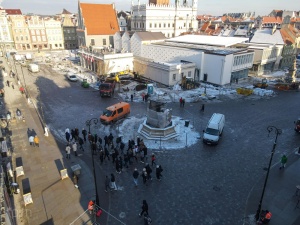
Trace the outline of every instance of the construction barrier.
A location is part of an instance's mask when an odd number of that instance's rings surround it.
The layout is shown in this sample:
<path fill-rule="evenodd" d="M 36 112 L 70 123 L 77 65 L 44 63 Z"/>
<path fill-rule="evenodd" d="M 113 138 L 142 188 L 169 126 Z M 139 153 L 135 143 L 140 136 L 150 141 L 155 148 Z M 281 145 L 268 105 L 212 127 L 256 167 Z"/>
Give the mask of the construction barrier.
<path fill-rule="evenodd" d="M 244 95 L 247 96 L 252 94 L 253 92 L 253 90 L 252 89 L 242 88 L 237 88 L 236 90 L 238 94 Z"/>

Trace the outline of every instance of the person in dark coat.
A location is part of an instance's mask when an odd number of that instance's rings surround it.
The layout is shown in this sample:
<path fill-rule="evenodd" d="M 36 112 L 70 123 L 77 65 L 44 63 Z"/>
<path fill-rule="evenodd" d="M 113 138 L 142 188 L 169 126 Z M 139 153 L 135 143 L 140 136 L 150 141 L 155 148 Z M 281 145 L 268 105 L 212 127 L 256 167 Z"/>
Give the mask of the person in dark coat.
<path fill-rule="evenodd" d="M 99 144 L 102 146 L 102 138 L 100 136 L 98 139 Z"/>
<path fill-rule="evenodd" d="M 65 136 L 68 143 L 70 142 L 70 136 L 69 129 L 66 129 Z"/>
<path fill-rule="evenodd" d="M 104 160 L 107 156 L 108 160 L 110 160 L 109 156 L 109 152 L 107 148 L 105 146 L 104 149 Z"/>
<path fill-rule="evenodd" d="M 79 133 L 79 132 L 78 128 L 75 128 L 74 134 L 75 136 L 75 140 L 78 141 Z"/>
<path fill-rule="evenodd" d="M 147 200 L 143 200 L 142 205 L 141 209 L 142 208 L 141 214 L 140 212 L 139 216 L 141 216 L 145 213 L 149 214 L 148 211 L 148 205 L 146 201 Z"/>
<path fill-rule="evenodd" d="M 152 169 L 151 169 L 149 164 L 147 163 L 145 168 L 147 173 L 148 178 L 147 176 L 148 181 L 149 180 L 152 180 L 151 173 L 152 173 Z"/>
<path fill-rule="evenodd" d="M 161 166 L 162 165 L 157 165 L 156 168 L 156 176 L 157 180 L 159 180 L 160 182 L 162 175 L 163 174 L 161 174 L 163 170 Z"/>
<path fill-rule="evenodd" d="M 115 162 L 116 172 L 120 174 L 121 173 L 120 168 L 119 159 L 117 158 Z"/>
<path fill-rule="evenodd" d="M 108 145 L 108 137 L 106 135 L 104 138 L 104 147 Z"/>
<path fill-rule="evenodd" d="M 205 108 L 205 104 L 202 104 L 201 108 L 201 112 L 204 112 Z"/>
<path fill-rule="evenodd" d="M 139 172 L 138 173 L 137 168 L 135 168 L 133 173 L 133 177 L 136 188 L 138 186 L 138 182 Z"/>
<path fill-rule="evenodd" d="M 92 142 L 91 147 L 93 156 L 94 155 L 96 154 L 97 146 L 95 142 Z"/>
<path fill-rule="evenodd" d="M 100 156 L 100 161 L 102 165 L 103 163 L 104 157 L 104 153 L 103 149 L 101 149 L 99 154 Z"/>
<path fill-rule="evenodd" d="M 84 140 L 84 142 L 86 142 L 87 130 L 86 132 L 85 128 L 82 129 L 82 133 Z"/>
<path fill-rule="evenodd" d="M 78 142 L 79 142 L 79 146 L 82 151 L 84 151 L 83 145 L 84 143 L 83 139 L 81 137 L 77 138 L 79 139 Z"/>
<path fill-rule="evenodd" d="M 73 129 L 71 129 L 71 142 L 74 138 L 75 141 L 75 130 Z"/>

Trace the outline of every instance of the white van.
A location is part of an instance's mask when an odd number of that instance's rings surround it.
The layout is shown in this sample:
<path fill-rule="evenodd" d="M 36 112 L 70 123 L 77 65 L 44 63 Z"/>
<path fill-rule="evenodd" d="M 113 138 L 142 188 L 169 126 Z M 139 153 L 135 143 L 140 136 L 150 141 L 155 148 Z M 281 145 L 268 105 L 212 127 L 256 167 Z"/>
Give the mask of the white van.
<path fill-rule="evenodd" d="M 207 144 L 218 144 L 221 134 L 222 136 L 224 126 L 225 124 L 225 117 L 223 114 L 215 113 L 214 113 L 209 121 L 207 126 L 205 130 L 202 132 L 204 132 L 203 137 L 203 142 Z"/>
<path fill-rule="evenodd" d="M 29 64 L 28 66 L 28 70 L 31 72 L 39 72 L 39 66 L 36 64 Z"/>

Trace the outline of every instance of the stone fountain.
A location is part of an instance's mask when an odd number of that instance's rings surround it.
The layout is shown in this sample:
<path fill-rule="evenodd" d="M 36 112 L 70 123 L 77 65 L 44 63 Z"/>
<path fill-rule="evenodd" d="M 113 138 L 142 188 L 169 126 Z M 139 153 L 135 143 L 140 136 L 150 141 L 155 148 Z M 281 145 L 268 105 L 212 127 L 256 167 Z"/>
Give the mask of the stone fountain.
<path fill-rule="evenodd" d="M 165 103 L 160 102 L 151 100 L 147 111 L 147 117 L 143 123 L 139 126 L 138 132 L 146 138 L 152 140 L 168 140 L 178 136 L 178 135 L 175 130 L 175 126 L 172 122 L 172 110 L 165 107 Z"/>

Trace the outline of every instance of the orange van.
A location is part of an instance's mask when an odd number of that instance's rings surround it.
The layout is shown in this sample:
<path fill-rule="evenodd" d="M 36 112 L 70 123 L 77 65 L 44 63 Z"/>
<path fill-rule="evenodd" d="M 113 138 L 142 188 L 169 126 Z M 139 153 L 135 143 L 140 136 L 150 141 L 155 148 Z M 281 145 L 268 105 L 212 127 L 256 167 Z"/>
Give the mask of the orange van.
<path fill-rule="evenodd" d="M 126 102 L 122 102 L 115 104 L 107 108 L 106 109 L 100 117 L 100 119 L 101 123 L 108 124 L 113 123 L 122 118 L 126 117 L 130 112 L 130 104 Z"/>

